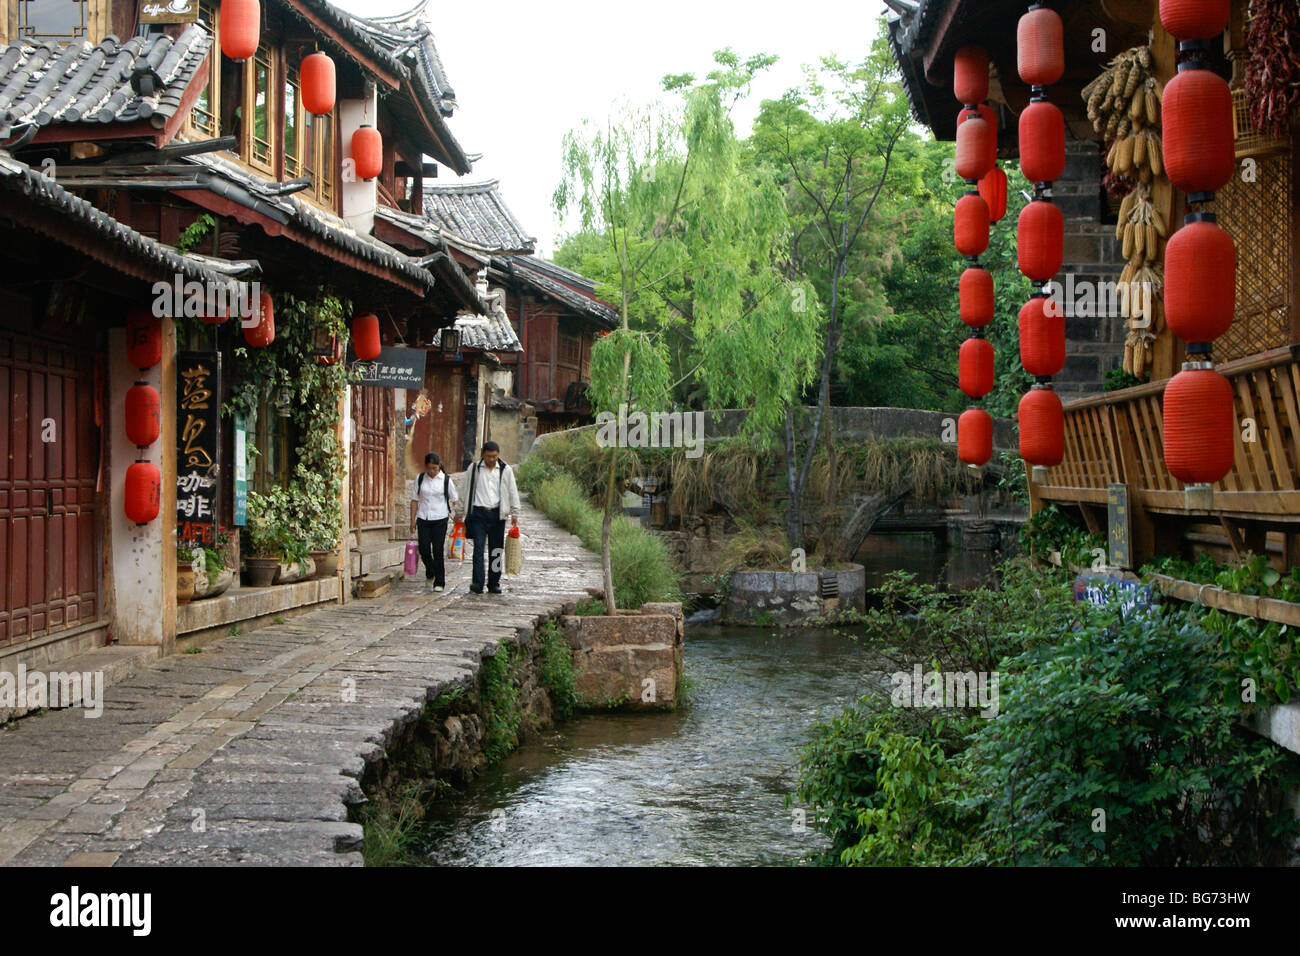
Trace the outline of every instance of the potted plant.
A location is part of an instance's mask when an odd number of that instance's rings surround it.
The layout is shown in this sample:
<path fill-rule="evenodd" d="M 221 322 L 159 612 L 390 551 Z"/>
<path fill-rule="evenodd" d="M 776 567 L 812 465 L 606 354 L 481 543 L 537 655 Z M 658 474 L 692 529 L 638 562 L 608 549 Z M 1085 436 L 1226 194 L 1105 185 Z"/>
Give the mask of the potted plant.
<path fill-rule="evenodd" d="M 247 498 L 247 530 L 250 553 L 243 559 L 249 587 L 266 587 L 273 584 L 279 572 L 284 551 L 285 532 L 276 507 L 275 492 L 281 489 L 273 489 L 271 494 L 265 496 L 256 492 L 249 492 Z"/>
<path fill-rule="evenodd" d="M 234 573 L 230 565 L 229 548 L 232 539 L 229 530 L 222 525 L 217 528 L 212 548 L 203 548 L 204 568 L 204 584 L 200 587 L 196 576 L 195 599 L 217 596 L 227 590 L 233 581 Z"/>
<path fill-rule="evenodd" d="M 193 597 L 195 592 L 195 575 L 194 564 L 197 554 L 197 550 L 193 543 L 187 539 L 180 539 L 177 543 L 177 606 L 188 604 Z"/>

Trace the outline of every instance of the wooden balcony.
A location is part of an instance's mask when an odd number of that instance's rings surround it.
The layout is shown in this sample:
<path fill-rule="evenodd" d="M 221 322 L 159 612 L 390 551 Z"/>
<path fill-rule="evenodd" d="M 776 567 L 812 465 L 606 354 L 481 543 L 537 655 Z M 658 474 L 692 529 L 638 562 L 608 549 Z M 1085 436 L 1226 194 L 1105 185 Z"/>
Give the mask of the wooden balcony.
<path fill-rule="evenodd" d="M 1177 542 L 1161 531 L 1180 537 L 1191 521 L 1218 521 L 1235 551 L 1240 546 L 1263 552 L 1263 537 L 1270 530 L 1281 533 L 1286 543 L 1284 558 L 1294 561 L 1300 543 L 1300 345 L 1267 350 L 1217 367 L 1231 381 L 1236 397 L 1236 451 L 1233 470 L 1214 487 L 1210 499 L 1186 494 L 1183 484 L 1169 473 L 1163 460 L 1162 405 L 1165 380 L 1071 402 L 1065 406 L 1065 457 L 1058 467 L 1034 470 L 1029 485 L 1034 511 L 1047 502 L 1078 505 L 1091 529 L 1104 531 L 1108 484 L 1126 484 L 1135 519 L 1134 544 L 1139 561 L 1155 550 L 1177 551 Z M 1249 420 L 1254 421 L 1254 441 L 1243 441 L 1243 430 L 1249 439 Z"/>

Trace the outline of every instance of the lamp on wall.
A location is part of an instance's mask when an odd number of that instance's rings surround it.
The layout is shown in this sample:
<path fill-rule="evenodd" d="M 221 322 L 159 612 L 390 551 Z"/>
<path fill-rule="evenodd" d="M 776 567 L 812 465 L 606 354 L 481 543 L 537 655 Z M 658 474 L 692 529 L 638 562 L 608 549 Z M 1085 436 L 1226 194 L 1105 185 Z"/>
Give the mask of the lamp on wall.
<path fill-rule="evenodd" d="M 445 358 L 453 358 L 458 361 L 462 358 L 460 339 L 460 330 L 454 327 L 441 328 L 440 343 L 440 353 Z"/>

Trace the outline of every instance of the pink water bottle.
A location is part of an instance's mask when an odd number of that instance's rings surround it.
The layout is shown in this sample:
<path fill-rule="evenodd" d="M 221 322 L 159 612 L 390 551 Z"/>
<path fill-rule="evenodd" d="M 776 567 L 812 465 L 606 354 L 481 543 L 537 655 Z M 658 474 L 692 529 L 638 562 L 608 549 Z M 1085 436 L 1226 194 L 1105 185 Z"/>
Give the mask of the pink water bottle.
<path fill-rule="evenodd" d="M 419 565 L 419 553 L 417 543 L 411 540 L 406 546 L 404 571 L 406 576 L 412 576 L 417 572 Z"/>

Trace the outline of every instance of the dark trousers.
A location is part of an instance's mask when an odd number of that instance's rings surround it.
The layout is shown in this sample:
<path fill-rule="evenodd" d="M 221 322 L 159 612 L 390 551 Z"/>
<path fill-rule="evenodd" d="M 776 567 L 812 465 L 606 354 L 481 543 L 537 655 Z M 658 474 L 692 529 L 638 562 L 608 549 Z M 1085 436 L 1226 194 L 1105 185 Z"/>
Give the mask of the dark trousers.
<path fill-rule="evenodd" d="M 448 518 L 434 520 L 417 519 L 419 552 L 426 571 L 426 579 L 432 579 L 435 585 L 445 586 L 445 576 L 443 548 Z"/>
<path fill-rule="evenodd" d="M 472 510 L 466 530 L 473 542 L 473 558 L 472 587 L 481 591 L 484 585 L 485 563 L 487 564 L 487 584 L 489 588 L 499 588 L 504 562 L 505 521 L 500 519 L 500 508 L 488 509 L 476 506 Z"/>

